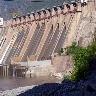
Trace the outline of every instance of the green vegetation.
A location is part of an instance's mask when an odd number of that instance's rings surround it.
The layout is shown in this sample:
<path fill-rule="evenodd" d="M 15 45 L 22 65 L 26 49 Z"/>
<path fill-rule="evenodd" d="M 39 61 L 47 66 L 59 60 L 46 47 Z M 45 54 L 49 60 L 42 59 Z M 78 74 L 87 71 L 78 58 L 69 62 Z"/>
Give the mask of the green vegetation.
<path fill-rule="evenodd" d="M 73 71 L 71 76 L 71 80 L 77 80 L 84 79 L 84 78 L 87 74 L 89 70 L 90 63 L 91 59 L 96 57 L 96 42 L 94 42 L 90 45 L 86 47 L 81 47 L 74 42 L 70 47 L 66 48 L 67 50 L 66 49 L 66 54 L 71 55 L 73 59 L 74 63 L 74 66 Z"/>

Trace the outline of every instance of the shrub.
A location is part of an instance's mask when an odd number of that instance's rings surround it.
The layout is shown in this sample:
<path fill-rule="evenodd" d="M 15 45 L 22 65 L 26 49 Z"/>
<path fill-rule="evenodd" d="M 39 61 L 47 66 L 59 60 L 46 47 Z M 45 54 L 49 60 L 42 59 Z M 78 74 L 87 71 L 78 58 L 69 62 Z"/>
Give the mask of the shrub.
<path fill-rule="evenodd" d="M 89 64 L 90 59 L 94 58 L 95 56 L 96 58 L 96 45 L 94 41 L 91 45 L 90 45 L 86 47 L 80 47 L 78 44 L 77 46 L 75 42 L 71 45 L 73 46 L 68 47 L 67 50 L 67 54 L 72 55 L 73 60 L 74 64 L 73 73 L 72 71 L 71 79 L 73 80 L 77 80 L 84 79 L 89 69 L 90 69 L 89 66 L 90 62 Z"/>

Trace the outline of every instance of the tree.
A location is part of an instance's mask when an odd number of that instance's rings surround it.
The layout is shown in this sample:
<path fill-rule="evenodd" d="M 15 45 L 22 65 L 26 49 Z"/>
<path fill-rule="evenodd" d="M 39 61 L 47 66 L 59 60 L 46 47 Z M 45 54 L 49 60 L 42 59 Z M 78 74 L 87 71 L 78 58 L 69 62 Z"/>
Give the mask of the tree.
<path fill-rule="evenodd" d="M 89 69 L 89 61 L 91 58 L 91 57 L 96 55 L 95 52 L 96 54 L 96 44 L 93 42 L 90 46 L 86 47 L 81 47 L 75 44 L 77 43 L 73 42 L 73 44 L 69 47 L 67 49 L 67 54 L 72 55 L 73 60 L 74 64 L 73 73 L 72 71 L 71 79 L 73 80 L 77 80 L 84 79 L 84 78 L 86 75 Z"/>

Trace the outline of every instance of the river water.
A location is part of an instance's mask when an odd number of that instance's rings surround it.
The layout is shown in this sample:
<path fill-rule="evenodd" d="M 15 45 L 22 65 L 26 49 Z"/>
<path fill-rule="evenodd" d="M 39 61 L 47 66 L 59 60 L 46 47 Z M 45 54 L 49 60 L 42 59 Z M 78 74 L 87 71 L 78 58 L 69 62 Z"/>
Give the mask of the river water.
<path fill-rule="evenodd" d="M 60 81 L 54 77 L 40 77 L 38 78 L 0 78 L 0 91 L 10 90 L 15 88 L 27 86 L 34 85 L 38 85 L 46 83 L 55 83 Z"/>
<path fill-rule="evenodd" d="M 62 5 L 64 2 L 64 1 L 69 2 L 69 0 L 34 0 L 35 1 L 40 1 L 38 2 L 32 2 L 33 0 L 0 0 L 0 17 L 3 17 L 4 19 L 8 19 L 12 17 L 12 16 L 15 12 L 16 14 L 21 15 L 32 12 L 33 11 L 39 10 L 43 8 L 52 8 L 52 6 Z"/>

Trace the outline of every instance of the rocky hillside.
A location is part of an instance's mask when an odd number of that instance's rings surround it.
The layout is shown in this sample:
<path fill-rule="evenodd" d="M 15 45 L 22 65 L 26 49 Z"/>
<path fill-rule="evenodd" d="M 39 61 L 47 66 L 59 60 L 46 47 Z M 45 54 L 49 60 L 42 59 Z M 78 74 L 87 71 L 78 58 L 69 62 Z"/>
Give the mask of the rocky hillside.
<path fill-rule="evenodd" d="M 61 4 L 65 1 L 64 0 L 0 0 L 0 17 L 2 17 L 6 20 L 10 19 L 12 16 L 12 15 L 17 14 L 17 15 L 21 15 L 29 13 L 33 11 L 39 10 L 43 8 L 54 7 L 52 6 L 63 5 Z M 32 2 L 34 1 L 43 1 L 41 2 Z M 67 0 L 66 1 L 69 2 Z"/>

